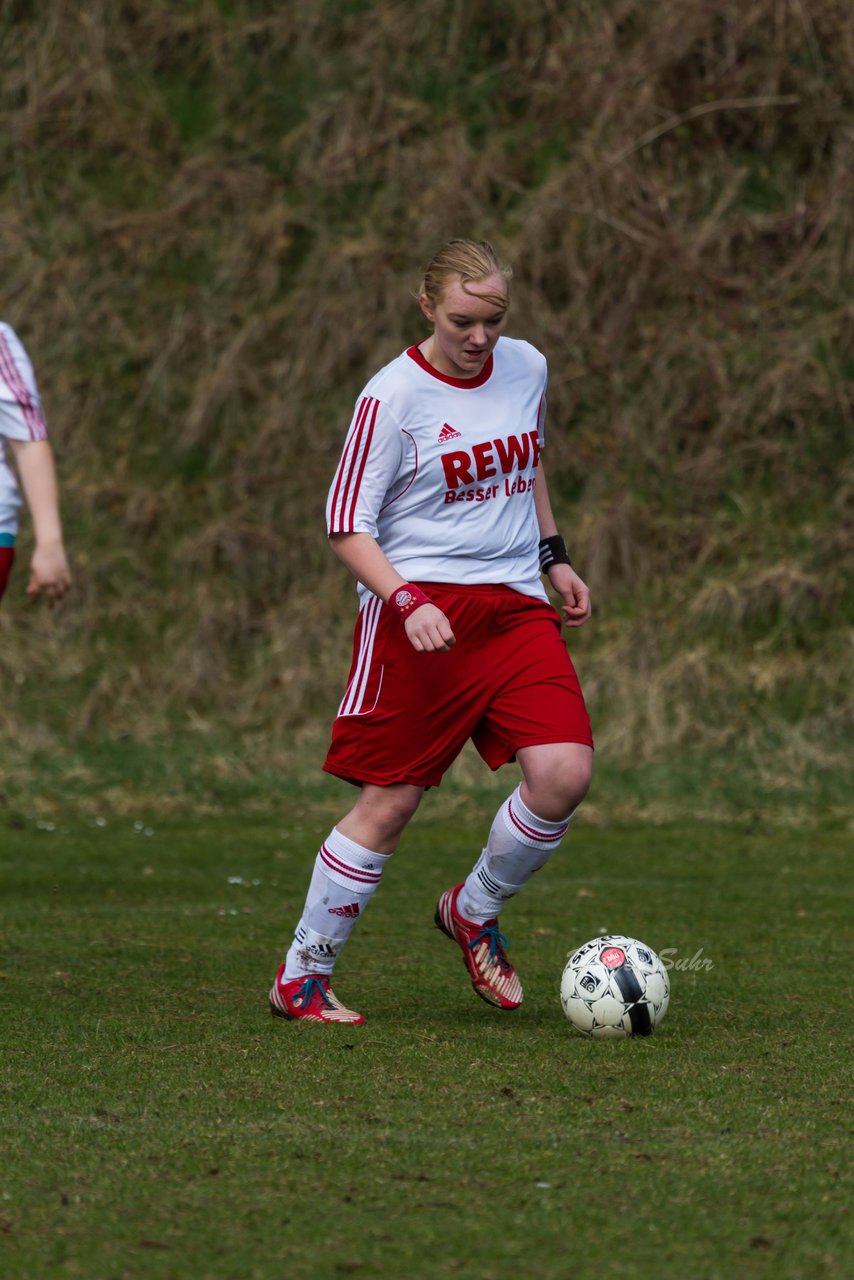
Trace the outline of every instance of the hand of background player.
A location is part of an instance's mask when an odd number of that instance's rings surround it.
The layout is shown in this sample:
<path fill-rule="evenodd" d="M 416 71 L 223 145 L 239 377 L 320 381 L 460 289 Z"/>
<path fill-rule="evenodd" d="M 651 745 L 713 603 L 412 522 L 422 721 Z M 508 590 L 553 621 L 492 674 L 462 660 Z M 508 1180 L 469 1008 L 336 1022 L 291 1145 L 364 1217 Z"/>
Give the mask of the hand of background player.
<path fill-rule="evenodd" d="M 414 610 L 404 621 L 404 629 L 414 648 L 419 652 L 447 652 L 456 641 L 448 619 L 438 607 L 431 603 L 426 603 Z"/>
<path fill-rule="evenodd" d="M 552 586 L 563 598 L 562 610 L 565 624 L 570 627 L 578 627 L 590 618 L 591 614 L 590 592 L 587 586 L 570 565 L 560 564 L 552 567 L 547 573 Z"/>
<path fill-rule="evenodd" d="M 72 583 L 64 549 L 60 542 L 36 546 L 31 561 L 27 594 L 34 598 L 43 590 L 52 605 L 65 595 Z"/>

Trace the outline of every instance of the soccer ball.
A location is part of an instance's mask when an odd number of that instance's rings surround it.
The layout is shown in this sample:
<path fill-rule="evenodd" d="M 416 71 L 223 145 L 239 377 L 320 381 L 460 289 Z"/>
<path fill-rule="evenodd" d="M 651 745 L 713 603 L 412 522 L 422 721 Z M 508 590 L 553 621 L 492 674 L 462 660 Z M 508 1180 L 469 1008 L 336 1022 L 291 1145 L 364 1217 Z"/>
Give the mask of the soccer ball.
<path fill-rule="evenodd" d="M 666 1013 L 669 1001 L 669 981 L 667 972 L 659 956 L 642 942 L 622 935 L 608 935 L 590 940 L 569 956 L 561 978 L 560 997 L 564 1013 L 574 1027 L 584 1035 L 595 1038 L 616 1038 L 650 1035 Z"/>

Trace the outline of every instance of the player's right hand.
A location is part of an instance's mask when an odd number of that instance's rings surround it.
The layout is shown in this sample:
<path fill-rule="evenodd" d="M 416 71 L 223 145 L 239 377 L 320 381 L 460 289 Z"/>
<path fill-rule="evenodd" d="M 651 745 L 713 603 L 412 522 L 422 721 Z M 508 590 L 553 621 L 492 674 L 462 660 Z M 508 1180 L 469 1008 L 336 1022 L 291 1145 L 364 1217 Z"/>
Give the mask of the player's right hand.
<path fill-rule="evenodd" d="M 404 629 L 414 648 L 419 652 L 447 652 L 455 642 L 455 638 L 450 623 L 442 611 L 432 603 L 426 603 L 414 610 L 404 621 Z"/>
<path fill-rule="evenodd" d="M 33 599 L 43 591 L 51 605 L 62 599 L 71 586 L 71 577 L 64 549 L 60 542 L 36 546 L 31 560 L 27 594 Z"/>

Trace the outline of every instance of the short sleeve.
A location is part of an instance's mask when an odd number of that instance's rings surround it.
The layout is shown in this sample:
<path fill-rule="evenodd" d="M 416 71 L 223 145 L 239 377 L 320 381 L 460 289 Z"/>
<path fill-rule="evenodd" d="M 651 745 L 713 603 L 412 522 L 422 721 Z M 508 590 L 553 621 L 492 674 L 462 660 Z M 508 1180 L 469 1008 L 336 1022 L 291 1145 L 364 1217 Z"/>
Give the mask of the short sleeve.
<path fill-rule="evenodd" d="M 22 343 L 12 328 L 6 324 L 0 324 L 0 433 L 10 439 L 27 441 L 47 439 L 47 431 L 32 365 Z"/>
<path fill-rule="evenodd" d="M 395 418 L 385 403 L 368 395 L 363 395 L 357 405 L 327 500 L 327 527 L 329 534 L 365 532 L 376 538 L 378 515 L 388 492 L 398 476 L 404 456 L 402 433 Z"/>

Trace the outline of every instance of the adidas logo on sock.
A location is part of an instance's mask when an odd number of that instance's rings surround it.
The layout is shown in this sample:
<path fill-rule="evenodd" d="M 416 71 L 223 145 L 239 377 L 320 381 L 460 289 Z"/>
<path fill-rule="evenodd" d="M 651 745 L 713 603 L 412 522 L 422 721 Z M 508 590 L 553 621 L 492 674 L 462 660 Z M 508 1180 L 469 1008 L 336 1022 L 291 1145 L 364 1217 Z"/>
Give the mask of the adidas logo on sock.
<path fill-rule="evenodd" d="M 329 908 L 327 913 L 350 918 L 358 918 L 360 911 L 358 903 L 353 903 L 345 906 Z"/>
<path fill-rule="evenodd" d="M 461 433 L 455 429 L 450 424 L 445 423 L 438 436 L 438 443 L 443 444 L 448 442 L 454 439 L 461 438 Z"/>

